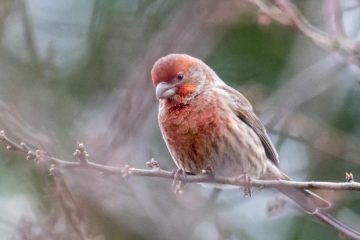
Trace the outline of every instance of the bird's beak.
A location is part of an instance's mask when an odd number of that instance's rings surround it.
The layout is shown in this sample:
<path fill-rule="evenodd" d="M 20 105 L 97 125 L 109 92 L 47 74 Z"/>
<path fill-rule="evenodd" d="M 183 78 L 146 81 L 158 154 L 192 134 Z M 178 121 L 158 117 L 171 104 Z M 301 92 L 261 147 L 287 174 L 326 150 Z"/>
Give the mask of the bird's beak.
<path fill-rule="evenodd" d="M 156 87 L 156 97 L 159 99 L 166 99 L 171 97 L 175 95 L 177 90 L 177 88 L 175 84 L 172 84 L 164 82 L 160 82 Z"/>

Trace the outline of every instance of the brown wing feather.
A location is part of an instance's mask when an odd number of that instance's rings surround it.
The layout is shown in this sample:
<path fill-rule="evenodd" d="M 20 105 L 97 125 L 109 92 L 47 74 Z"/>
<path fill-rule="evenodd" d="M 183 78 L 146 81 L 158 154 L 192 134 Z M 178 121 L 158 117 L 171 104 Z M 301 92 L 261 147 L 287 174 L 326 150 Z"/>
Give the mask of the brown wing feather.
<path fill-rule="evenodd" d="M 250 103 L 241 93 L 229 86 L 225 85 L 220 87 L 226 91 L 231 98 L 231 108 L 239 118 L 252 128 L 259 137 L 265 149 L 267 156 L 274 164 L 278 166 L 279 162 L 277 153 L 275 148 L 271 142 L 266 130 L 261 122 L 254 112 Z"/>

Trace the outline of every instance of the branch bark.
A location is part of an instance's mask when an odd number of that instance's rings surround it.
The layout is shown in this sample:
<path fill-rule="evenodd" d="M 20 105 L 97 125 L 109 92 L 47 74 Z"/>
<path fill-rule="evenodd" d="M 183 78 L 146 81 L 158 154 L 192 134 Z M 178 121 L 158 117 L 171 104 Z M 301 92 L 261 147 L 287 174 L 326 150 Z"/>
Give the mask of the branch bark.
<path fill-rule="evenodd" d="M 26 155 L 26 159 L 53 164 L 64 169 L 76 169 L 78 168 L 94 170 L 102 173 L 106 175 L 122 175 L 123 177 L 134 176 L 138 176 L 160 178 L 171 179 L 180 181 L 184 183 L 205 183 L 231 185 L 240 187 L 244 186 L 248 186 L 264 188 L 270 188 L 282 186 L 291 187 L 302 189 L 321 189 L 337 191 L 347 190 L 350 191 L 360 191 L 360 183 L 353 180 L 353 177 L 348 178 L 346 182 L 329 182 L 307 181 L 268 180 L 250 179 L 250 182 L 246 180 L 241 176 L 235 178 L 231 177 L 218 176 L 209 174 L 197 175 L 189 175 L 175 174 L 175 171 L 168 171 L 160 168 L 158 164 L 154 159 L 147 163 L 150 169 L 133 168 L 126 165 L 123 167 L 110 166 L 96 163 L 88 160 L 84 161 L 77 157 L 79 160 L 78 162 L 68 161 L 51 156 L 45 152 L 40 150 L 32 150 L 24 143 L 19 144 L 9 138 L 5 135 L 4 131 L 0 131 L 0 140 L 5 144 L 7 149 L 19 152 Z M 77 156 L 79 151 L 86 152 L 82 143 L 79 143 L 73 155 Z"/>

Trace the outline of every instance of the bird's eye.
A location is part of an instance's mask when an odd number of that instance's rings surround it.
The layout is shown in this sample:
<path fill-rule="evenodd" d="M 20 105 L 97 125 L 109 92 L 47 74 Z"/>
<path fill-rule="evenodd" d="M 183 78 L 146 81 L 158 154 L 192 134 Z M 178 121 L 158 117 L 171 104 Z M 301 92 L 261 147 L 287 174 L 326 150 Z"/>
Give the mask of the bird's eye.
<path fill-rule="evenodd" d="M 182 72 L 178 72 L 180 73 L 177 73 L 176 78 L 179 82 L 180 81 L 184 78 L 184 76 Z"/>

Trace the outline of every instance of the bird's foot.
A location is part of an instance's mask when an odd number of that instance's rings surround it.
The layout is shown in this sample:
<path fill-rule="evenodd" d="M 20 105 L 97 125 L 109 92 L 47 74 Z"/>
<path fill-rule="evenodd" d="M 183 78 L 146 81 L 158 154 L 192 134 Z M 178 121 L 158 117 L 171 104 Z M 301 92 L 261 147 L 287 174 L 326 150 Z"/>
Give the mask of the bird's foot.
<path fill-rule="evenodd" d="M 244 193 L 245 198 L 247 196 L 251 197 L 252 194 L 251 189 L 251 179 L 249 175 L 247 174 L 242 174 L 241 176 L 240 174 L 239 180 L 243 181 L 244 183 L 243 189 Z"/>
<path fill-rule="evenodd" d="M 172 185 L 174 189 L 174 193 L 177 194 L 182 194 L 183 192 L 183 188 L 184 184 L 186 181 L 186 174 L 187 174 L 184 170 L 179 168 L 180 169 L 174 170 L 173 175 L 173 181 Z M 182 179 L 183 177 L 183 181 Z"/>

